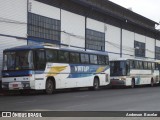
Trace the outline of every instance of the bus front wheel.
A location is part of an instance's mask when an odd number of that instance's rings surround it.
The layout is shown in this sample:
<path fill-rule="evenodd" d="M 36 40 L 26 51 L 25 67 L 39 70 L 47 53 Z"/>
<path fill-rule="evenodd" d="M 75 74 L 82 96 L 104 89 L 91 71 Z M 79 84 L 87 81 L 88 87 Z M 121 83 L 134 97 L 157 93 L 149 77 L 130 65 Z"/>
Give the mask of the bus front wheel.
<path fill-rule="evenodd" d="M 46 87 L 45 92 L 48 94 L 52 94 L 54 90 L 54 88 L 53 81 L 50 79 L 49 78 L 46 82 Z"/>

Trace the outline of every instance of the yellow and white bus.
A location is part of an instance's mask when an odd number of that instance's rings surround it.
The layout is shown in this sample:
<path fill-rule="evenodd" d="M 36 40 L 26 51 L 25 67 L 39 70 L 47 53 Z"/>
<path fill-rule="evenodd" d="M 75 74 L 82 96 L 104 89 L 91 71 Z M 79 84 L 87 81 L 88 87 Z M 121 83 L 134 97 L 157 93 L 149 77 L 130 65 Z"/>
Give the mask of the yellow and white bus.
<path fill-rule="evenodd" d="M 75 88 L 85 87 L 89 87 L 95 90 L 99 89 L 100 86 L 107 86 L 110 82 L 110 73 L 109 58 L 106 52 L 84 51 L 80 50 L 75 50 L 64 48 L 60 48 L 49 46 L 45 46 L 22 46 L 14 48 L 4 50 L 3 55 L 3 59 L 2 82 L 2 89 L 15 90 L 33 89 L 36 90 L 45 90 L 46 93 L 49 94 L 53 93 L 56 89 Z"/>
<path fill-rule="evenodd" d="M 110 81 L 112 86 L 122 85 L 123 86 L 131 86 L 133 88 L 137 85 L 145 85 L 150 84 L 152 86 L 159 83 L 159 74 L 158 65 L 156 61 L 143 60 L 137 59 L 118 59 L 116 60 L 112 60 L 110 61 L 111 77 L 111 81 Z"/>

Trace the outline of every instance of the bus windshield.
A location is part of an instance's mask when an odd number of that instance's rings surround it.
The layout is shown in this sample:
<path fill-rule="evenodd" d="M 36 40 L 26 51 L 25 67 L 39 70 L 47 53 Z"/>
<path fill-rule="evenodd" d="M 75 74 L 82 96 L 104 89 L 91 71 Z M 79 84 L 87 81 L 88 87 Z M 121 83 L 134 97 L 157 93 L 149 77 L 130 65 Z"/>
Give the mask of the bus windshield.
<path fill-rule="evenodd" d="M 129 70 L 129 66 L 126 61 L 112 61 L 110 62 L 110 66 L 111 74 L 110 72 L 111 76 L 126 76 L 127 75 L 129 71 L 127 70 Z"/>
<path fill-rule="evenodd" d="M 30 50 L 26 51 L 16 51 L 4 52 L 3 66 L 3 70 L 25 70 L 32 69 L 34 68 L 33 63 L 33 52 Z"/>

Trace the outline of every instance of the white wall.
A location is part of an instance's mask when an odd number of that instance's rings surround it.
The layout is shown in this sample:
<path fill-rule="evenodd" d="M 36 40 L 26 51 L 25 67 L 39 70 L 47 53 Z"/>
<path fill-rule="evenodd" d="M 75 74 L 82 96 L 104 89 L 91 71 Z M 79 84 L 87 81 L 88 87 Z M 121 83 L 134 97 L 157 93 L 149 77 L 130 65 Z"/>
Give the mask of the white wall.
<path fill-rule="evenodd" d="M 135 33 L 135 41 L 142 42 L 142 43 L 146 43 L 146 37 L 143 35 Z"/>
<path fill-rule="evenodd" d="M 156 40 L 156 46 L 159 47 L 160 47 L 160 40 Z"/>
<path fill-rule="evenodd" d="M 13 36 L 26 37 L 27 31 L 27 0 L 0 0 L 0 34 L 11 35 Z"/>
<path fill-rule="evenodd" d="M 33 13 L 47 17 L 55 19 L 60 20 L 60 9 L 46 4 L 32 0 L 29 0 L 29 12 Z"/>
<path fill-rule="evenodd" d="M 121 33 L 121 29 L 117 27 L 115 27 L 111 25 L 106 24 L 105 39 L 105 48 L 106 50 L 104 51 L 113 52 L 113 53 L 109 53 L 109 58 L 112 59 L 120 58 L 120 40 Z M 112 54 L 114 53 L 119 53 L 119 54 Z"/>
<path fill-rule="evenodd" d="M 88 18 L 87 19 L 87 28 L 90 29 L 101 32 L 103 32 L 104 34 L 105 30 L 105 23 L 101 22 Z"/>
<path fill-rule="evenodd" d="M 61 33 L 61 43 L 64 44 L 80 47 L 85 48 L 85 17 L 79 15 L 63 10 L 61 12 L 61 31 L 66 31 Z M 68 33 L 65 33 L 66 32 Z"/>
<path fill-rule="evenodd" d="M 123 28 L 122 33 L 122 53 L 123 53 L 122 57 L 125 58 L 133 58 L 134 54 L 134 33 L 127 30 L 124 30 Z M 128 54 L 129 55 L 124 55 L 124 54 Z M 131 55 L 133 56 L 130 56 Z"/>

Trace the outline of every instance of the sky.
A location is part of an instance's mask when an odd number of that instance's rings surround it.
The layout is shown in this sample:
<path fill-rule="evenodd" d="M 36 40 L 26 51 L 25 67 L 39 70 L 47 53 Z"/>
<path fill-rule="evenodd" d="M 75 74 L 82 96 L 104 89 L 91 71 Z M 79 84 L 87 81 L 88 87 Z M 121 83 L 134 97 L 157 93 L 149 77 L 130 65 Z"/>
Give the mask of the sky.
<path fill-rule="evenodd" d="M 126 8 L 132 8 L 132 11 L 137 13 L 156 22 L 159 23 L 160 21 L 160 0 L 109 0 L 117 4 Z M 160 25 L 157 27 L 160 28 Z"/>

